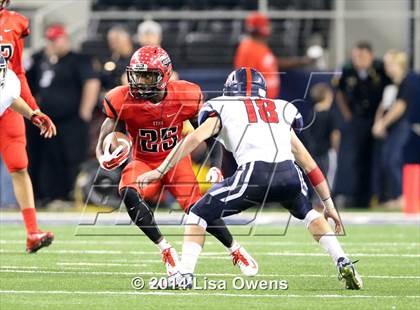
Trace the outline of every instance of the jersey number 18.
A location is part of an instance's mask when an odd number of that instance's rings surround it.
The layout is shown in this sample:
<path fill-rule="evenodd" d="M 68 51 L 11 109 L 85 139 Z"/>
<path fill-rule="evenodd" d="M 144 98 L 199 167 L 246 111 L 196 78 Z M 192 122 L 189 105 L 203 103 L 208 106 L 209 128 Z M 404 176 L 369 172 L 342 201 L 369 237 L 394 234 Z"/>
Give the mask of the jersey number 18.
<path fill-rule="evenodd" d="M 250 99 L 248 98 L 243 100 L 248 116 L 249 123 L 257 123 L 259 120 L 256 111 L 255 106 L 257 107 L 260 118 L 263 122 L 268 123 L 278 123 L 279 121 L 278 113 L 276 111 L 276 106 L 273 100 L 265 99 Z"/>

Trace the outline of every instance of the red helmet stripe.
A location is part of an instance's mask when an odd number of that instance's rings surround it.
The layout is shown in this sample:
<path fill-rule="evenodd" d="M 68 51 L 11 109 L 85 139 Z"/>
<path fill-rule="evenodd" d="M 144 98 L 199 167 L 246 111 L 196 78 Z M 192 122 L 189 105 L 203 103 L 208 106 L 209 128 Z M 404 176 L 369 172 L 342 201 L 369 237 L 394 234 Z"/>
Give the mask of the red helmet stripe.
<path fill-rule="evenodd" d="M 246 68 L 246 75 L 247 79 L 246 86 L 246 96 L 251 96 L 252 79 L 252 75 L 251 70 L 250 68 Z"/>

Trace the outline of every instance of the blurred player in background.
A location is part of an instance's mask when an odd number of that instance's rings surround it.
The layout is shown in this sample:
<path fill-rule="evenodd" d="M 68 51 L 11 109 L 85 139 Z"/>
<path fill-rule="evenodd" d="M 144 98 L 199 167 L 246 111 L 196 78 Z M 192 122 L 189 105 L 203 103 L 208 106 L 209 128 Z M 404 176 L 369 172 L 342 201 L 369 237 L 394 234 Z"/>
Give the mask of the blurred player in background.
<path fill-rule="evenodd" d="M 233 176 L 214 186 L 192 207 L 188 216 L 182 252 L 181 271 L 173 279 L 179 279 L 191 289 L 193 275 L 198 258 L 205 240 L 205 230 L 209 222 L 241 212 L 251 207 L 255 207 L 268 202 L 280 202 L 295 217 L 303 221 L 311 234 L 330 255 L 338 269 L 340 277 L 345 280 L 347 289 L 361 289 L 362 280 L 345 254 L 326 219 L 331 218 L 335 224 L 335 233 L 339 234 L 342 230 L 341 222 L 332 200 L 328 185 L 321 171 L 309 153 L 297 137 L 294 130 L 300 131 L 303 126 L 302 116 L 292 104 L 282 100 L 266 99 L 266 86 L 263 76 L 252 68 L 242 68 L 231 73 L 227 78 L 222 96 L 208 101 L 200 111 L 199 121 L 200 126 L 176 146 L 161 164 L 153 170 L 139 177 L 139 183 L 143 186 L 166 177 L 166 173 L 199 145 L 202 141 L 215 136 L 234 156 L 238 164 L 238 169 Z M 307 186 L 303 179 L 301 169 L 305 172 L 324 205 L 324 216 L 313 208 L 307 197 Z"/>
<path fill-rule="evenodd" d="M 189 207 L 201 198 L 200 190 L 193 171 L 190 157 L 185 158 L 160 181 L 151 184 L 143 189 L 139 187 L 137 181 L 138 176 L 157 167 L 182 138 L 183 121 L 188 120 L 195 122 L 203 100 L 203 95 L 198 85 L 185 81 L 170 81 L 172 70 L 172 63 L 166 51 L 159 47 L 146 46 L 139 49 L 134 53 L 127 69 L 127 78 L 130 85 L 117 87 L 108 92 L 104 99 L 104 109 L 107 117 L 102 126 L 97 146 L 97 157 L 103 168 L 110 170 L 120 166 L 127 158 L 123 152 L 115 157 L 104 160 L 104 155 L 109 155 L 109 146 L 103 146 L 105 137 L 120 125 L 119 129 L 125 122 L 125 127 L 133 142 L 132 159 L 123 170 L 119 186 L 119 190 L 131 219 L 160 250 L 169 276 L 178 271 L 178 256 L 175 250 L 164 238 L 155 221 L 153 211 L 146 201 L 160 194 L 163 188 L 168 189 L 177 200 L 184 211 L 188 213 Z M 258 271 L 257 264 L 247 252 L 235 241 L 222 220 L 218 219 L 213 222 L 209 222 L 208 232 L 212 234 L 227 247 L 234 263 L 238 265 L 243 273 L 253 273 Z M 220 167 L 220 149 L 213 151 L 213 165 Z"/>
<path fill-rule="evenodd" d="M 0 118 L 0 153 L 2 158 L 6 165 L 11 176 L 15 195 L 22 212 L 27 234 L 27 240 L 26 251 L 29 253 L 35 252 L 44 246 L 49 245 L 53 239 L 53 233 L 41 231 L 38 227 L 37 222 L 33 190 L 31 180 L 27 170 L 28 166 L 28 157 L 26 151 L 26 146 L 25 127 L 23 117 L 18 113 L 8 109 L 4 113 Z M 34 99 L 28 85 L 22 63 L 22 54 L 24 46 L 24 38 L 30 34 L 29 23 L 27 18 L 13 11 L 6 10 L 6 6 L 11 2 L 8 0 L 0 0 L 0 50 L 6 61 L 8 61 L 9 68 L 15 73 L 20 83 L 20 96 L 29 106 L 34 111 L 39 111 L 39 108 Z"/>
<path fill-rule="evenodd" d="M 254 12 L 250 14 L 245 21 L 245 26 L 247 37 L 242 40 L 235 54 L 234 65 L 236 69 L 243 67 L 250 67 L 259 71 L 263 74 L 267 84 L 267 96 L 270 98 L 278 98 L 280 95 L 280 78 L 279 71 L 294 68 L 309 64 L 314 60 L 306 57 L 302 58 L 276 57 L 268 45 L 267 42 L 271 34 L 271 23 L 267 16 L 261 13 Z"/>

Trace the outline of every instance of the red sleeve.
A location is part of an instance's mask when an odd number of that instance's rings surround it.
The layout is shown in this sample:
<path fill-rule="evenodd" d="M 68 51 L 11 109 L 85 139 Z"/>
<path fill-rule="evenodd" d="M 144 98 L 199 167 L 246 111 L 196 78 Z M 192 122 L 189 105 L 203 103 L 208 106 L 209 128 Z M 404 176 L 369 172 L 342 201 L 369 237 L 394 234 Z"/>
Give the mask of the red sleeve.
<path fill-rule="evenodd" d="M 9 16 L 12 18 L 13 22 L 13 26 L 18 34 L 19 38 L 23 38 L 29 35 L 30 34 L 29 23 L 29 19 L 22 15 L 14 11 L 9 11 Z"/>
<path fill-rule="evenodd" d="M 39 106 L 37 104 L 35 99 L 32 94 L 30 89 L 24 72 L 21 72 L 17 74 L 21 84 L 21 95 L 20 95 L 25 102 L 33 109 L 31 110 L 35 110 L 39 109 Z"/>
<path fill-rule="evenodd" d="M 21 15 L 20 14 L 21 18 L 20 29 L 21 34 L 21 38 L 23 38 L 29 35 L 30 34 L 29 21 L 27 18 Z"/>
<path fill-rule="evenodd" d="M 104 96 L 103 105 L 103 111 L 106 115 L 108 117 L 112 119 L 116 119 L 120 117 L 119 116 L 121 104 L 124 99 L 122 88 L 124 88 L 120 86 L 115 88 L 111 90 Z"/>
<path fill-rule="evenodd" d="M 201 91 L 201 88 L 196 84 L 187 82 L 185 89 L 184 87 L 184 92 L 185 96 L 182 103 L 182 115 L 184 116 L 184 120 L 193 119 L 197 117 L 200 110 L 203 104 L 204 97 Z"/>
<path fill-rule="evenodd" d="M 278 98 L 280 89 L 280 79 L 278 71 L 278 66 L 277 61 L 275 57 L 272 53 L 267 53 L 261 58 L 259 68 L 257 68 L 263 75 L 266 81 L 267 87 L 267 97 L 275 99 Z"/>

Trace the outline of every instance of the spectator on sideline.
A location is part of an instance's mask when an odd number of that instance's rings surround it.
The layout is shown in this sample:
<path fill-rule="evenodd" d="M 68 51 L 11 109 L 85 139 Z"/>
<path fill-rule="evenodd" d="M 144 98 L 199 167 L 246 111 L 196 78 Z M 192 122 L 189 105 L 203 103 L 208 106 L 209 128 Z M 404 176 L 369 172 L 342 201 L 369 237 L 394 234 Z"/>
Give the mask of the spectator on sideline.
<path fill-rule="evenodd" d="M 351 61 L 344 65 L 341 76 L 339 79 L 336 100 L 344 120 L 341 129 L 341 141 L 337 164 L 337 176 L 335 184 L 335 194 L 345 196 L 345 205 L 355 207 L 368 207 L 372 196 L 371 180 L 373 165 L 373 137 L 371 133 L 376 111 L 381 101 L 384 88 L 391 82 L 385 73 L 383 62 L 375 59 L 372 47 L 369 42 L 359 42 L 353 47 Z"/>
<path fill-rule="evenodd" d="M 152 20 L 146 20 L 144 21 L 138 25 L 137 32 L 137 36 L 138 42 L 141 47 L 146 46 L 159 46 L 160 48 L 162 41 L 162 28 L 159 23 L 156 22 Z"/>
<path fill-rule="evenodd" d="M 302 138 L 309 151 L 312 155 L 323 173 L 327 176 L 329 171 L 329 153 L 330 149 L 338 150 L 340 137 L 340 133 L 337 127 L 336 115 L 331 108 L 333 103 L 334 95 L 332 90 L 328 84 L 324 83 L 318 83 L 311 87 L 310 93 L 311 99 L 314 105 L 315 118 L 313 123 L 306 129 L 302 131 Z M 322 205 L 317 196 L 312 189 L 311 193 L 314 203 L 320 206 Z"/>
<path fill-rule="evenodd" d="M 109 50 L 109 54 L 108 58 L 104 60 L 103 65 L 102 77 L 101 78 L 104 90 L 108 90 L 122 84 L 126 81 L 126 67 L 129 63 L 132 55 L 134 52 L 134 47 L 129 33 L 127 29 L 119 24 L 110 28 L 107 33 L 107 39 Z"/>
<path fill-rule="evenodd" d="M 392 84 L 386 86 L 384 90 L 381 104 L 377 110 L 374 124 L 372 131 L 375 138 L 379 140 L 379 147 L 377 157 L 379 164 L 372 184 L 379 184 L 378 193 L 381 202 L 385 202 L 384 207 L 391 207 L 402 208 L 402 179 L 403 155 L 403 150 L 408 138 L 410 130 L 407 115 L 408 109 L 410 105 L 415 104 L 416 96 L 416 86 L 411 81 L 408 74 L 408 62 L 407 55 L 403 52 L 391 50 L 385 54 L 384 59 L 385 68 L 386 72 L 392 81 Z"/>
<path fill-rule="evenodd" d="M 140 47 L 147 46 L 156 46 L 160 47 L 162 42 L 162 28 L 160 24 L 152 20 L 146 20 L 138 25 L 137 32 L 137 37 Z M 170 80 L 179 80 L 179 76 L 177 72 L 173 70 L 172 75 Z"/>
<path fill-rule="evenodd" d="M 277 99 L 280 94 L 280 77 L 279 73 L 280 69 L 285 70 L 309 64 L 313 61 L 307 57 L 301 58 L 277 58 L 267 44 L 267 41 L 271 34 L 271 26 L 270 21 L 266 15 L 254 12 L 250 14 L 245 21 L 245 27 L 247 36 L 241 41 L 235 53 L 234 64 L 235 69 L 242 67 L 250 67 L 254 68 L 262 73 L 266 81 L 267 87 L 267 97 Z"/>
<path fill-rule="evenodd" d="M 41 107 L 55 122 L 59 135 L 50 140 L 42 139 L 39 135 L 39 131 L 31 126 L 27 126 L 29 159 L 35 164 L 30 166 L 30 172 L 33 180 L 36 197 L 45 201 L 60 200 L 71 200 L 71 195 L 80 164 L 86 161 L 89 141 L 88 127 L 92 117 L 92 112 L 97 102 L 100 85 L 97 72 L 94 71 L 91 60 L 71 50 L 70 38 L 62 25 L 55 24 L 48 27 L 45 33 L 47 41 L 45 49 L 33 55 L 32 62 L 27 74 L 30 86 Z"/>

